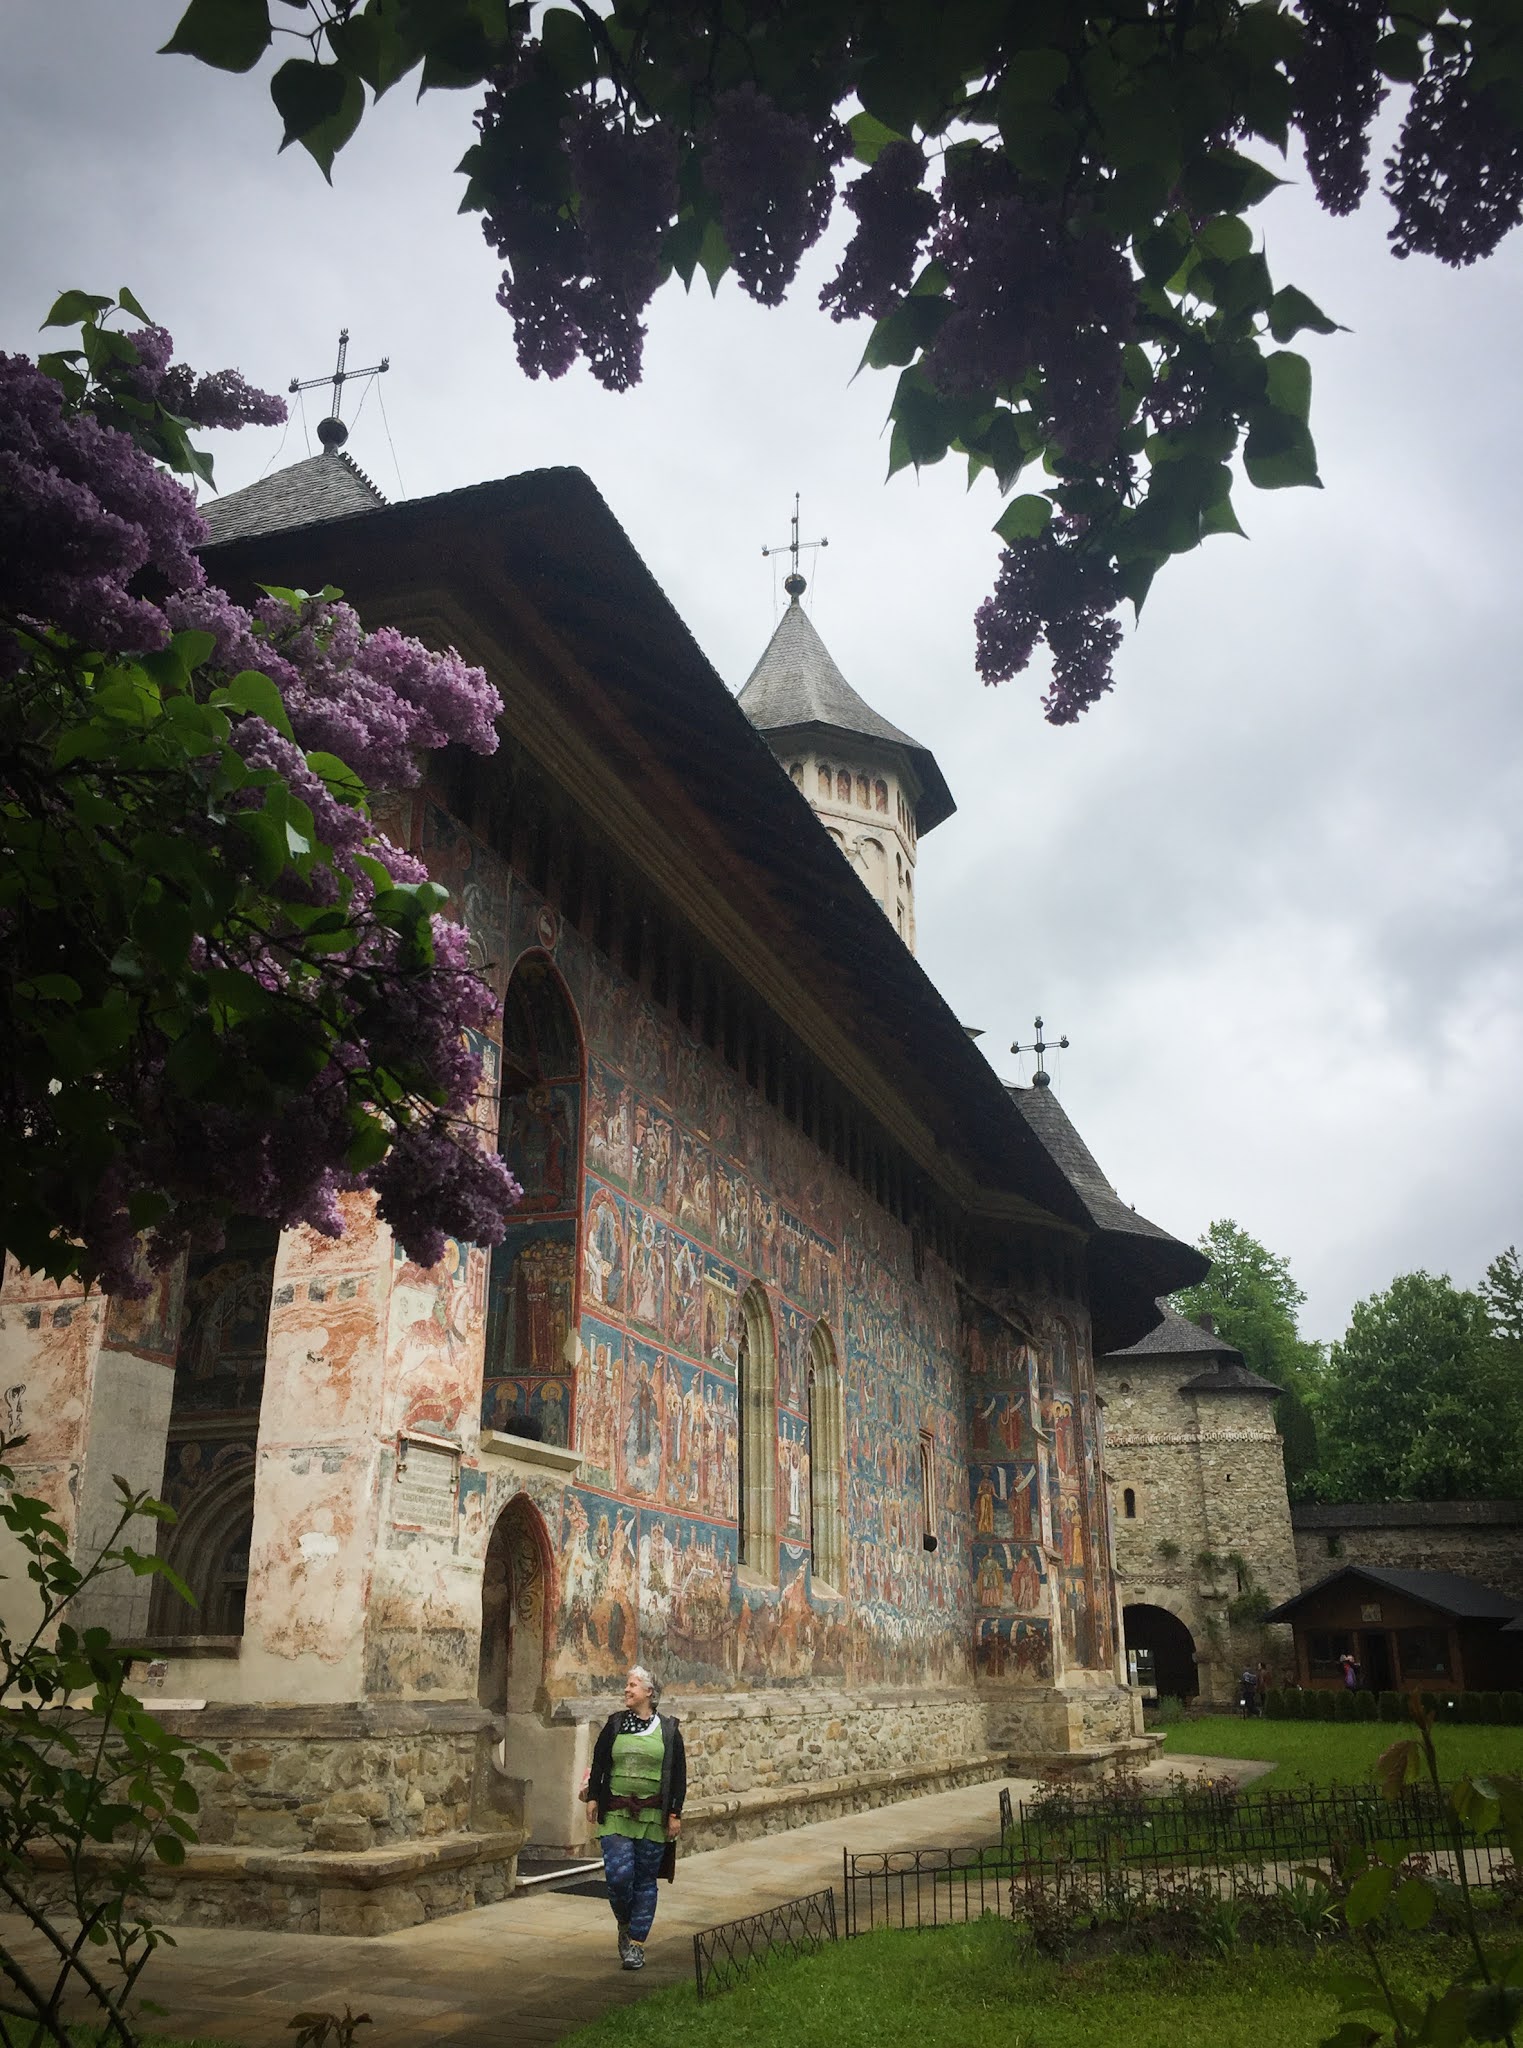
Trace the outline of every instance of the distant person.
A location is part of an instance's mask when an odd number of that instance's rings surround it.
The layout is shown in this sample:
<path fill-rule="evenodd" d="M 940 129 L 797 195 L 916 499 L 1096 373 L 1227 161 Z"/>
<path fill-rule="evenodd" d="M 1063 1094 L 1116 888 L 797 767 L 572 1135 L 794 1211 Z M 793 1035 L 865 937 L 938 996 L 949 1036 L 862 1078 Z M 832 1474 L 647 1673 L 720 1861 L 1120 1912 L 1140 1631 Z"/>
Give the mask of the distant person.
<path fill-rule="evenodd" d="M 1342 1681 L 1346 1690 L 1352 1692 L 1358 1689 L 1360 1682 L 1360 1672 L 1358 1663 L 1352 1653 L 1344 1653 L 1341 1659 Z"/>
<path fill-rule="evenodd" d="M 1241 1677 L 1239 1706 L 1244 1718 L 1254 1717 L 1258 1711 L 1258 1671 L 1253 1667 L 1244 1667 Z"/>
<path fill-rule="evenodd" d="M 625 1679 L 623 1712 L 610 1715 L 596 1741 L 584 1793 L 588 1823 L 598 1830 L 611 1903 L 618 1930 L 618 1951 L 623 1970 L 644 1968 L 644 1944 L 656 1914 L 658 1877 L 672 1875 L 686 1789 L 685 1750 L 678 1720 L 657 1713 L 661 1687 L 645 1667 L 633 1666 Z"/>
<path fill-rule="evenodd" d="M 1266 1661 L 1261 1660 L 1258 1666 L 1258 1693 L 1260 1712 L 1264 1711 L 1264 1703 L 1268 1692 L 1271 1688 L 1271 1674 Z"/>

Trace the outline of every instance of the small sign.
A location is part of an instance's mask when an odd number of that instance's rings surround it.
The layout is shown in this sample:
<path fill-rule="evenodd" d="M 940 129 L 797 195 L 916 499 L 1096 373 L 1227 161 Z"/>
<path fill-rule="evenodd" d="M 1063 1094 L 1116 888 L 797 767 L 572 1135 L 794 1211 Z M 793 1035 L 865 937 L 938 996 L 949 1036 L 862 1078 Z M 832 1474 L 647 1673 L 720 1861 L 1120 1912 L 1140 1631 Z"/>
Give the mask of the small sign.
<path fill-rule="evenodd" d="M 1367 1624 L 1380 1624 L 1382 1617 L 1382 1611 L 1379 1603 L 1368 1603 L 1361 1606 L 1361 1621 Z"/>
<path fill-rule="evenodd" d="M 446 1535 L 454 1534 L 457 1494 L 459 1449 L 404 1437 L 399 1442 L 392 1505 L 393 1525 Z"/>

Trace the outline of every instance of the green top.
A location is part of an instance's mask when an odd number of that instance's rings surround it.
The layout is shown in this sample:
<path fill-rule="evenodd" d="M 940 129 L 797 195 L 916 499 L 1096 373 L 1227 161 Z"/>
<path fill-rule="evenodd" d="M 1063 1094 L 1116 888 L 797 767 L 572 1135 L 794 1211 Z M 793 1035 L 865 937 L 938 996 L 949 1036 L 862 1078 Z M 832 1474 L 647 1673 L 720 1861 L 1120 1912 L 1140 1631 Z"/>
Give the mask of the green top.
<path fill-rule="evenodd" d="M 617 1797 L 633 1795 L 657 1802 L 638 1818 L 625 1811 L 610 1811 L 600 1823 L 600 1831 L 640 1840 L 665 1840 L 666 1829 L 659 1802 L 664 1758 L 664 1738 L 659 1718 L 641 1734 L 620 1733 L 615 1737 L 610 1782 L 611 1793 Z"/>

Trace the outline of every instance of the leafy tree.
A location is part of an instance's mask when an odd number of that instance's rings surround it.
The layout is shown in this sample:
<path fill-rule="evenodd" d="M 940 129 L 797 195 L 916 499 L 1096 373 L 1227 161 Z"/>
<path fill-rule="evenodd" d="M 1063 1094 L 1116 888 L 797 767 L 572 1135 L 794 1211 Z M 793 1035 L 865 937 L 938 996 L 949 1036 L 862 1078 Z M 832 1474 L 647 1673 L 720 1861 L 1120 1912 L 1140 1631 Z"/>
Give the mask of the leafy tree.
<path fill-rule="evenodd" d="M 1319 1412 L 1323 1485 L 1331 1498 L 1352 1501 L 1398 1498 L 1437 1499 L 1497 1496 L 1518 1489 L 1523 1393 L 1490 1329 L 1481 1296 L 1455 1287 L 1448 1276 L 1418 1272 L 1398 1277 L 1387 1290 L 1357 1304 L 1344 1339 L 1332 1347 Z"/>
<path fill-rule="evenodd" d="M 1464 265 L 1492 252 L 1523 209 L 1523 43 L 1506 0 L 1072 0 L 1061 6 L 991 6 L 984 0 L 726 0 L 725 6 L 628 0 L 536 7 L 513 0 L 191 0 L 167 48 L 234 72 L 253 69 L 278 34 L 298 45 L 270 81 L 286 143 L 302 142 L 326 174 L 375 98 L 417 69 L 422 87 L 485 88 L 463 196 L 504 265 L 499 291 L 527 374 L 560 376 L 579 358 L 612 390 L 639 380 L 645 307 L 666 277 L 734 276 L 758 302 L 778 304 L 833 213 L 843 163 L 861 167 L 842 194 L 856 230 L 821 303 L 834 319 L 871 318 L 865 363 L 896 371 L 889 472 L 959 454 L 1009 496 L 995 529 L 1006 543 L 995 588 L 977 614 L 979 669 L 988 683 L 1016 675 L 1044 638 L 1054 659 L 1047 717 L 1069 723 L 1109 688 L 1123 600 L 1140 606 L 1160 565 L 1211 535 L 1242 532 L 1232 502 L 1235 457 L 1256 487 L 1317 486 L 1308 359 L 1285 344 L 1336 324 L 1293 284 L 1276 284 L 1250 221 L 1297 143 L 1322 206 L 1344 215 L 1366 195 L 1371 127 L 1393 89 L 1406 103 L 1384 176 L 1395 251 Z"/>
<path fill-rule="evenodd" d="M 1523 1261 L 1515 1247 L 1509 1247 L 1489 1264 L 1479 1289 L 1492 1332 L 1498 1339 L 1523 1346 Z"/>
<path fill-rule="evenodd" d="M 1314 1406 L 1324 1362 L 1321 1346 L 1300 1336 L 1296 1317 L 1306 1298 L 1291 1276 L 1288 1259 L 1272 1253 L 1230 1218 L 1212 1222 L 1198 1242 L 1213 1264 L 1206 1280 L 1174 1297 L 1176 1309 L 1192 1318 L 1209 1311 L 1219 1335 L 1242 1352 L 1249 1368 L 1285 1390 L 1275 1404 L 1275 1420 L 1284 1442 L 1287 1483 L 1293 1499 L 1307 1498 L 1316 1482 L 1318 1443 Z"/>
<path fill-rule="evenodd" d="M 338 1233 L 340 1192 L 368 1186 L 407 1252 L 426 1264 L 443 1255 L 443 1233 L 494 1243 L 518 1189 L 471 1125 L 481 1068 L 465 1037 L 493 1015 L 493 996 L 468 966 L 466 931 L 440 916 L 446 894 L 373 824 L 368 794 L 418 781 L 418 753 L 454 741 L 490 752 L 499 697 L 482 673 L 389 630 L 367 635 L 337 594 L 270 590 L 250 614 L 207 583 L 196 550 L 207 531 L 187 490 L 158 463 L 210 473 L 187 439 L 193 424 L 234 424 L 284 409 L 228 372 L 204 379 L 171 362 L 172 343 L 124 291 L 119 301 L 72 292 L 55 305 L 48 324 L 80 327 L 80 346 L 40 359 L 0 355 L 0 673 L 8 694 L 0 754 L 0 1206 L 5 1246 L 31 1269 L 141 1292 L 140 1237 L 160 1263 L 239 1212 Z M 120 312 L 138 323 L 133 335 L 109 323 Z"/>

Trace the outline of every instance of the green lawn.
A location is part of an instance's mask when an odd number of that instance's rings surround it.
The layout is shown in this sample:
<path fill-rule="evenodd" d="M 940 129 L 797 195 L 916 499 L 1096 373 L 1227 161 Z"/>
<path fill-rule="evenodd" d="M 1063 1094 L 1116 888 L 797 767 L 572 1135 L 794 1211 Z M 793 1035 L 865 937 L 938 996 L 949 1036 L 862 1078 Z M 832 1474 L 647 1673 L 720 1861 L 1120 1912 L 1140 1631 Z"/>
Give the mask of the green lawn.
<path fill-rule="evenodd" d="M 1281 1790 L 1310 1785 L 1371 1783 L 1376 1758 L 1395 1741 L 1417 1731 L 1406 1724 L 1280 1721 L 1223 1715 L 1191 1719 L 1169 1726 L 1163 1755 L 1183 1753 L 1270 1760 L 1278 1767 L 1258 1783 L 1265 1789 Z M 1445 1726 L 1434 1732 L 1442 1773 L 1446 1781 L 1480 1770 L 1523 1772 L 1523 1728 L 1494 1726 Z"/>
<path fill-rule="evenodd" d="M 568 2036 L 563 2048 L 1265 2048 L 1310 2048 L 1332 2028 L 1336 2007 L 1327 1980 L 1351 1961 L 1342 1943 L 1311 1956 L 1289 1950 L 1242 1947 L 1226 1960 L 1189 1962 L 1161 1955 L 1050 1962 L 1029 1958 L 1016 1929 L 991 1919 L 938 1932 L 873 1934 L 805 1959 L 776 1961 L 749 1983 L 698 2004 L 690 1984 L 657 1993 Z M 1447 1981 L 1448 1947 L 1389 1948 L 1386 1957 L 1403 1989 Z"/>

